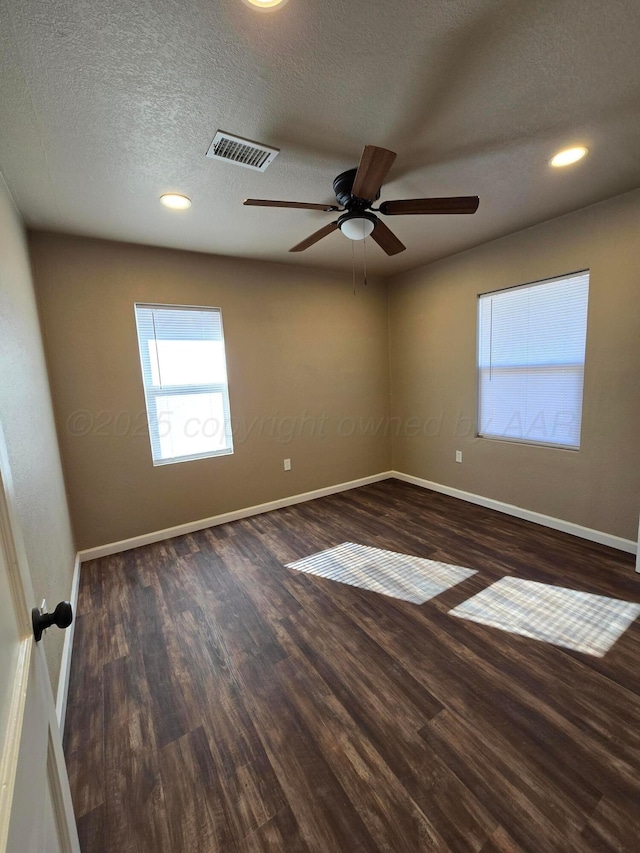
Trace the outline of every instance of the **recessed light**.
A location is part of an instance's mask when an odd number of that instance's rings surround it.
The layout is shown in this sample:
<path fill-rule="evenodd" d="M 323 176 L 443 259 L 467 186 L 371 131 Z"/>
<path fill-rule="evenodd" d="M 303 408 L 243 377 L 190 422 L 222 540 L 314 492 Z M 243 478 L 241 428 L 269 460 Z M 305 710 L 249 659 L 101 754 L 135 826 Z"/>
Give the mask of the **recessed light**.
<path fill-rule="evenodd" d="M 580 160 L 588 153 L 588 149 L 582 146 L 578 146 L 560 151 L 550 160 L 550 165 L 553 167 L 562 167 L 570 165 Z"/>
<path fill-rule="evenodd" d="M 165 193 L 160 198 L 160 202 L 165 206 L 172 209 L 181 210 L 188 209 L 192 203 L 190 199 L 183 195 L 174 193 Z"/>
<path fill-rule="evenodd" d="M 287 0 L 242 0 L 245 4 L 253 8 L 262 11 L 272 11 L 286 4 Z"/>

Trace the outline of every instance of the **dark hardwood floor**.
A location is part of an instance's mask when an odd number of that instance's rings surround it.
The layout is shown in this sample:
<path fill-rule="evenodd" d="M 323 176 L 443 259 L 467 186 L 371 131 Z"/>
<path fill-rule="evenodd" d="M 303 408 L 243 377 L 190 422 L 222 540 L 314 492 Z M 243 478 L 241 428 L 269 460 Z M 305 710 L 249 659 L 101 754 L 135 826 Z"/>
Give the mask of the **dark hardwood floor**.
<path fill-rule="evenodd" d="M 347 853 L 425 851 L 566 853 L 640 850 L 640 619 L 599 659 L 446 615 L 448 610 L 506 574 L 640 602 L 640 580 L 629 555 L 396 481 L 387 481 L 84 564 L 82 572 L 65 734 L 65 747 L 83 853 L 211 853 L 215 851 Z M 478 569 L 478 574 L 423 605 L 418 606 L 284 568 L 283 564 L 346 541 L 381 547 Z"/>

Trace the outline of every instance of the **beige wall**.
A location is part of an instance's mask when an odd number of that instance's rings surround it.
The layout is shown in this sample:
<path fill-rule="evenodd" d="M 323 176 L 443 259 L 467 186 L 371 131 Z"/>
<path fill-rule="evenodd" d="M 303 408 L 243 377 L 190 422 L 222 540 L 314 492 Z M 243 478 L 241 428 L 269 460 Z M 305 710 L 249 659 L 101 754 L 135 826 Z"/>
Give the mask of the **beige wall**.
<path fill-rule="evenodd" d="M 353 294 L 349 275 L 43 233 L 30 234 L 32 264 L 41 305 L 60 440 L 79 548 L 87 548 L 384 471 L 390 468 L 634 540 L 640 504 L 640 453 L 635 435 L 640 415 L 640 290 L 637 271 L 640 267 L 640 192 L 635 192 L 505 238 L 391 280 L 388 307 L 385 282 L 373 281 Z M 582 444 L 577 452 L 475 438 L 476 293 L 586 268 L 591 272 Z M 234 455 L 153 468 L 144 424 L 144 405 L 133 317 L 134 301 L 214 305 L 223 308 L 235 442 Z M 389 411 L 388 345 L 391 351 L 392 404 Z M 292 458 L 293 471 L 283 472 L 283 458 Z M 462 466 L 453 460 L 456 448 L 464 451 Z M 397 418 L 385 430 L 388 413 Z"/>
<path fill-rule="evenodd" d="M 393 469 L 631 539 L 636 539 L 640 502 L 640 190 L 485 245 L 396 278 L 389 282 L 392 410 L 403 428 L 393 442 Z M 591 269 L 581 449 L 577 452 L 476 438 L 476 294 L 578 270 Z M 463 464 L 454 463 L 456 449 L 463 450 Z"/>
<path fill-rule="evenodd" d="M 66 472 L 71 509 L 80 550 L 389 470 L 391 445 L 383 430 L 366 429 L 367 419 L 379 420 L 388 417 L 389 395 L 386 285 L 375 280 L 353 292 L 351 276 L 287 266 L 42 233 L 30 234 L 32 262 L 40 303 L 61 447 Z M 135 301 L 221 306 L 225 333 L 235 448 L 234 455 L 153 467 L 145 429 L 127 430 L 128 417 L 139 428 L 144 407 L 133 307 Z M 89 430 L 78 411 L 87 412 L 94 425 Z M 292 471 L 283 471 L 283 458 L 292 458 Z"/>
<path fill-rule="evenodd" d="M 0 176 L 0 364 L 0 418 L 7 445 L 18 506 L 19 519 L 26 548 L 37 604 L 45 597 L 51 610 L 60 600 L 70 596 L 75 553 L 59 455 L 36 304 L 31 277 L 26 241 L 20 218 Z M 63 632 L 53 629 L 47 632 L 43 640 L 53 687 L 57 687 L 64 636 Z"/>

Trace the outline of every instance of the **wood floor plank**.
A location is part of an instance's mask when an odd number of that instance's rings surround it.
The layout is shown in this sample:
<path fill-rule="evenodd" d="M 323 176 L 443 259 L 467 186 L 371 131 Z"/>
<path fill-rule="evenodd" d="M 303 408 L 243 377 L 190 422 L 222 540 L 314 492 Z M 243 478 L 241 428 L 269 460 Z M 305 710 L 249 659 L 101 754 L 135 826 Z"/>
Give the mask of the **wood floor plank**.
<path fill-rule="evenodd" d="M 536 853 L 541 849 L 555 853 L 579 853 L 580 846 L 568 839 L 584 828 L 586 817 L 564 809 L 561 799 L 542 786 L 541 778 L 532 773 L 517 760 L 517 756 L 506 751 L 498 744 L 488 745 L 483 735 L 473 731 L 456 713 L 445 711 L 419 732 L 441 758 L 492 813 L 499 822 L 509 827 L 509 832 L 527 853 Z"/>
<path fill-rule="evenodd" d="M 141 655 L 137 654 L 108 663 L 103 667 L 104 683 L 105 727 L 105 812 L 103 837 L 95 840 L 98 849 L 123 851 L 121 853 L 145 853 L 150 849 L 162 852 L 171 850 L 165 806 L 146 679 Z"/>
<path fill-rule="evenodd" d="M 92 614 L 76 615 L 74 641 L 83 651 L 83 666 L 73 666 L 70 676 L 69 694 L 65 722 L 65 751 L 71 787 L 74 793 L 74 805 L 76 817 L 81 818 L 103 804 L 105 799 L 104 781 L 104 745 L 103 660 L 100 643 L 102 632 L 100 628 L 102 614 L 99 610 L 96 617 Z"/>
<path fill-rule="evenodd" d="M 334 692 L 316 670 L 303 666 L 298 658 L 291 657 L 279 663 L 276 668 L 282 691 L 287 695 L 326 759 L 347 796 L 381 850 L 448 851 L 453 849 L 436 829 L 433 824 L 412 798 L 404 785 L 343 705 Z M 471 842 L 463 848 L 470 851 L 477 848 Z M 371 796 L 374 785 L 378 792 Z"/>
<path fill-rule="evenodd" d="M 83 853 L 192 853 L 421 853 L 589 853 L 638 852 L 640 784 L 640 620 L 631 626 L 604 657 L 596 658 L 450 616 L 449 610 L 506 575 L 638 602 L 640 589 L 630 555 L 403 483 L 386 481 L 86 563 L 81 575 L 64 744 Z M 420 606 L 285 568 L 285 564 L 344 542 L 353 542 L 472 568 L 476 574 Z"/>
<path fill-rule="evenodd" d="M 504 829 L 503 827 L 499 827 L 483 847 L 480 853 L 522 853 L 522 848 L 518 845 L 515 842 Z"/>
<path fill-rule="evenodd" d="M 624 853 L 635 853 L 639 849 L 640 829 L 639 803 L 637 799 L 631 801 L 619 802 L 604 796 L 582 833 L 581 838 L 590 851 L 620 851 Z"/>
<path fill-rule="evenodd" d="M 295 851 L 295 853 L 309 853 L 309 848 L 302 837 L 298 823 L 291 808 L 287 806 L 243 840 L 243 849 L 248 853 L 273 853 L 273 851 Z"/>
<path fill-rule="evenodd" d="M 326 690 L 334 699 L 333 707 L 324 693 L 315 689 L 313 703 L 304 708 L 309 719 L 319 705 L 325 712 L 314 720 L 313 730 L 322 733 L 323 754 L 333 754 L 332 746 L 340 744 L 357 769 L 369 768 L 365 778 L 378 780 L 385 797 L 384 803 L 396 818 L 389 821 L 389 813 L 376 814 L 371 803 L 367 815 L 376 825 L 375 838 L 387 838 L 387 849 L 477 851 L 496 821 L 433 753 L 424 749 L 413 727 L 403 727 L 396 718 L 388 693 L 381 689 L 379 695 L 368 692 L 358 695 L 364 686 L 353 671 L 353 681 L 359 685 L 357 693 L 349 688 L 348 675 L 339 676 L 329 661 L 336 659 L 333 653 L 313 652 L 307 636 L 286 619 L 288 630 L 300 650 L 323 680 Z M 362 810 L 363 797 L 353 773 L 344 775 L 347 793 L 355 787 L 355 801 Z M 289 684 L 302 680 L 303 667 L 294 662 L 286 661 L 278 665 L 279 672 L 288 665 L 294 668 Z M 287 695 L 305 695 L 305 691 L 288 688 Z M 351 721 L 353 743 L 345 740 Z M 455 808 L 443 808 L 443 802 L 456 803 Z M 332 715 L 340 725 L 330 726 Z M 346 769 L 342 765 L 336 772 L 344 774 Z"/>
<path fill-rule="evenodd" d="M 317 743 L 271 668 L 253 660 L 247 660 L 244 665 L 243 679 L 250 694 L 251 713 L 262 736 L 269 757 L 293 811 L 297 816 L 303 838 L 312 853 L 324 853 L 328 850 L 342 850 L 362 853 L 379 850 L 366 825 L 354 807 Z"/>
<path fill-rule="evenodd" d="M 105 822 L 105 805 L 100 805 L 92 810 L 77 818 L 77 825 L 79 840 L 81 851 L 90 850 L 99 850 L 105 838 L 106 829 Z"/>
<path fill-rule="evenodd" d="M 172 849 L 176 851 L 221 850 L 233 852 L 237 850 L 234 832 L 234 820 L 224 793 L 205 732 L 202 728 L 198 728 L 183 737 L 168 744 L 159 753 L 159 763 L 164 791 L 168 825 Z"/>
<path fill-rule="evenodd" d="M 203 611 L 198 619 L 191 613 L 183 613 L 178 617 L 176 626 L 183 655 L 183 666 L 199 673 L 209 671 L 212 677 L 193 681 L 186 696 L 197 720 L 207 732 L 211 751 L 224 798 L 229 807 L 236 837 L 243 838 L 284 808 L 287 801 L 267 756 L 262 742 L 247 708 L 236 669 L 223 637 L 209 623 L 206 615 Z"/>

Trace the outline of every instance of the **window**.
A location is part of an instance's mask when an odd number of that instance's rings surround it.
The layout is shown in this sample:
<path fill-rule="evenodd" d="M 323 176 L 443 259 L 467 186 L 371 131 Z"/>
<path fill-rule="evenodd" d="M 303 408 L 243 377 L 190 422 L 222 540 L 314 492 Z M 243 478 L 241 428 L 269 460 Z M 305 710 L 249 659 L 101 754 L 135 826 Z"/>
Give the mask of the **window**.
<path fill-rule="evenodd" d="M 224 342 L 221 311 L 215 308 L 163 305 L 135 304 L 139 348 L 153 461 L 155 465 L 233 453 Z"/>
<path fill-rule="evenodd" d="M 589 273 L 585 271 L 561 277 L 480 295 L 478 315 L 478 435 L 484 437 L 578 449 L 580 445 Z"/>

